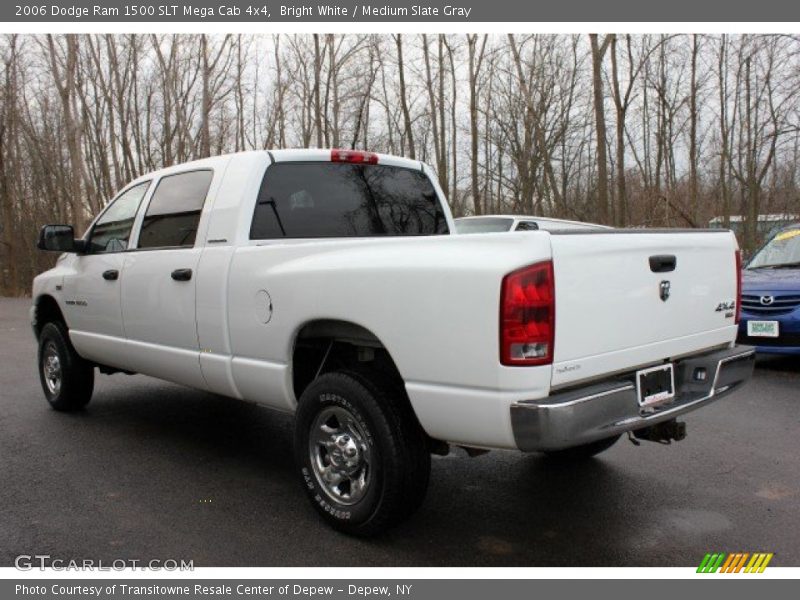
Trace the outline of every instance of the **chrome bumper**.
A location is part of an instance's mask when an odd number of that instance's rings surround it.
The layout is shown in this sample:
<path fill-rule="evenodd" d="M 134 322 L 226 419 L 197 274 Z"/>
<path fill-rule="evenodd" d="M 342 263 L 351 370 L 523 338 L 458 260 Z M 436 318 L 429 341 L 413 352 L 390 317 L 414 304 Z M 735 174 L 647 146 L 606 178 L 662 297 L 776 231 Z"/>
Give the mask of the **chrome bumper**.
<path fill-rule="evenodd" d="M 696 409 L 738 388 L 752 376 L 755 360 L 755 350 L 748 346 L 737 346 L 727 349 L 689 357 L 674 361 L 676 397 L 668 403 L 649 408 L 639 407 L 636 394 L 635 371 L 611 380 L 554 394 L 544 399 L 519 401 L 511 406 L 511 422 L 516 445 L 523 451 L 557 450 L 576 446 L 659 423 Z M 706 375 L 702 380 L 695 376 L 704 371 Z"/>

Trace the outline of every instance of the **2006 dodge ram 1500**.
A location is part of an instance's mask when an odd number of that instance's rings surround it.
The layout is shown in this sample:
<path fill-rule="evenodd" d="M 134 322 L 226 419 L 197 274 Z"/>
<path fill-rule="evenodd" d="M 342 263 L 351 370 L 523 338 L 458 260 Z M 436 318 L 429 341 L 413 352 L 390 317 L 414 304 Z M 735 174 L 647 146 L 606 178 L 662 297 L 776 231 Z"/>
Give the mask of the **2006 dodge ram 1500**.
<path fill-rule="evenodd" d="M 675 418 L 734 390 L 752 375 L 753 349 L 735 345 L 739 307 L 739 256 L 734 236 L 728 231 L 608 230 L 457 235 L 443 194 L 430 168 L 416 161 L 358 151 L 286 150 L 241 153 L 206 159 L 144 175 L 122 190 L 78 240 L 69 225 L 44 226 L 38 247 L 63 252 L 55 267 L 35 278 L 31 318 L 39 344 L 39 369 L 44 392 L 54 409 L 83 408 L 92 396 L 94 371 L 141 373 L 294 413 L 297 472 L 315 508 L 335 527 L 354 534 L 374 534 L 410 515 L 422 502 L 428 483 L 431 453 L 446 452 L 450 443 L 472 449 L 500 448 L 539 451 L 574 460 L 608 449 L 622 433 L 660 442 L 683 438 L 685 429 Z"/>

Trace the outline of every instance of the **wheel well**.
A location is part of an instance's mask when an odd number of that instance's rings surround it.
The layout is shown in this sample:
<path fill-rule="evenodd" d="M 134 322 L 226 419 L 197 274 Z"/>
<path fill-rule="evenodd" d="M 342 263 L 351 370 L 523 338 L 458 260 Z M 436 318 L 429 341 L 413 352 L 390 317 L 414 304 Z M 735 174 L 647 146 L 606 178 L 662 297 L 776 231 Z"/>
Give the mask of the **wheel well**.
<path fill-rule="evenodd" d="M 397 391 L 392 396 L 404 404 L 402 408 L 416 422 L 428 443 L 430 451 L 439 454 L 447 454 L 449 447 L 445 442 L 435 440 L 427 435 L 418 420 L 405 390 L 404 381 L 393 359 L 383 344 L 373 333 L 361 326 L 349 322 L 333 320 L 319 320 L 305 324 L 296 337 L 292 357 L 293 386 L 295 397 L 298 401 L 309 384 L 322 373 L 340 370 L 354 371 L 368 378 L 375 377 L 377 383 Z"/>
<path fill-rule="evenodd" d="M 56 300 L 51 295 L 44 295 L 37 298 L 35 305 L 35 312 L 34 329 L 37 339 L 45 323 L 52 322 L 60 322 L 66 325 L 66 322 L 62 312 Z"/>
<path fill-rule="evenodd" d="M 292 356 L 293 387 L 295 398 L 299 399 L 306 387 L 319 375 L 326 372 L 345 369 L 378 373 L 382 379 L 391 385 L 403 386 L 403 380 L 391 356 L 377 337 L 367 329 L 349 322 L 334 320 L 319 320 L 305 324 L 297 334 Z"/>

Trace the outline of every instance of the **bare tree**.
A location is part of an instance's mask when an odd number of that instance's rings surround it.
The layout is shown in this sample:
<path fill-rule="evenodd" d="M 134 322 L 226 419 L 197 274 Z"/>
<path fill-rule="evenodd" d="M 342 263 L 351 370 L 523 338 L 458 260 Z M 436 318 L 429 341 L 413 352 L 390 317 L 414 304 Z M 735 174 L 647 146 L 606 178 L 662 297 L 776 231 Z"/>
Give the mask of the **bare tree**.
<path fill-rule="evenodd" d="M 599 43 L 597 34 L 590 34 L 592 62 L 592 72 L 596 138 L 597 183 L 596 216 L 598 221 L 602 223 L 609 223 L 609 216 L 607 156 L 607 142 L 604 101 L 602 66 L 605 54 L 613 35 L 605 36 L 603 42 Z"/>
<path fill-rule="evenodd" d="M 408 154 L 411 159 L 416 159 L 414 139 L 406 88 L 405 77 L 405 69 L 403 55 L 402 36 L 399 34 L 394 36 L 397 50 L 397 59 L 399 83 L 399 93 L 404 122 L 404 132 L 408 150 Z"/>
<path fill-rule="evenodd" d="M 84 128 L 77 110 L 77 95 L 76 86 L 78 78 L 78 37 L 74 34 L 65 35 L 66 50 L 59 48 L 52 35 L 48 34 L 47 41 L 52 79 L 59 95 L 66 132 L 65 137 L 70 159 L 71 171 L 70 203 L 73 222 L 79 231 L 84 231 L 88 216 L 84 207 L 84 195 L 89 196 L 93 192 L 86 187 L 87 179 L 82 142 Z"/>
<path fill-rule="evenodd" d="M 470 100 L 469 106 L 470 116 L 470 130 L 471 150 L 470 154 L 471 170 L 471 194 L 473 198 L 476 214 L 481 214 L 481 207 L 485 202 L 479 191 L 479 162 L 478 149 L 479 145 L 478 118 L 478 79 L 485 51 L 488 36 L 484 35 L 478 49 L 478 34 L 467 36 L 469 52 L 469 78 Z"/>
<path fill-rule="evenodd" d="M 394 36 L 374 34 L 322 35 L 7 35 L 0 37 L 0 293 L 25 294 L 35 273 L 53 260 L 30 245 L 42 222 L 72 222 L 80 230 L 125 183 L 147 171 L 217 153 L 250 149 L 343 145 L 409 156 L 433 163 L 454 214 L 511 212 L 550 215 L 630 226 L 699 226 L 720 214 L 726 224 L 743 222 L 742 247 L 751 251 L 763 236 L 758 224 L 764 213 L 800 213 L 800 37 L 783 35 L 609 35 L 480 35 Z M 607 130 L 606 104 L 613 112 L 614 126 Z"/>

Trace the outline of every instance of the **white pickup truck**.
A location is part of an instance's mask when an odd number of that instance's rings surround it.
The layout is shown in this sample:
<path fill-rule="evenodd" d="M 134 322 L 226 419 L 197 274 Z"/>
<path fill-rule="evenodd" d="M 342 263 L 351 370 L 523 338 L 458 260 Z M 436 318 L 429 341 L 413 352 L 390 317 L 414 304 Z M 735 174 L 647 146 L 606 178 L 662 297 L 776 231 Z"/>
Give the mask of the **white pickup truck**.
<path fill-rule="evenodd" d="M 610 447 L 622 433 L 663 443 L 683 438 L 685 429 L 675 418 L 736 389 L 752 375 L 753 349 L 735 345 L 739 304 L 739 256 L 734 236 L 728 231 L 596 230 L 457 235 L 443 194 L 431 169 L 418 161 L 357 151 L 284 150 L 240 153 L 201 160 L 144 175 L 122 190 L 78 240 L 69 225 L 44 226 L 38 247 L 62 252 L 55 267 L 34 279 L 31 319 L 39 344 L 39 370 L 46 399 L 58 411 L 83 408 L 93 393 L 94 370 L 144 374 L 296 414 L 295 449 L 298 474 L 314 506 L 335 528 L 361 536 L 377 533 L 407 517 L 421 504 L 428 483 L 431 453 L 445 453 L 454 444 L 473 453 L 492 448 L 545 452 L 569 460 L 590 456 Z"/>

